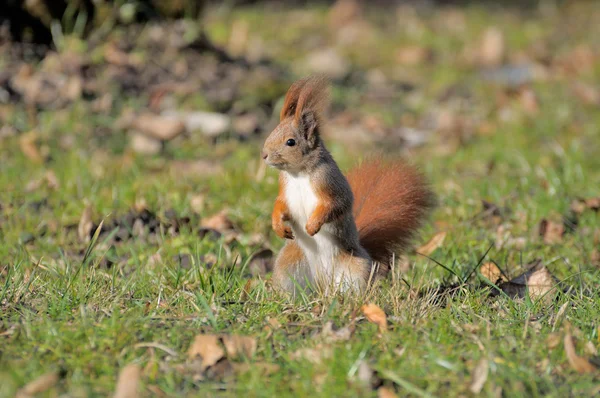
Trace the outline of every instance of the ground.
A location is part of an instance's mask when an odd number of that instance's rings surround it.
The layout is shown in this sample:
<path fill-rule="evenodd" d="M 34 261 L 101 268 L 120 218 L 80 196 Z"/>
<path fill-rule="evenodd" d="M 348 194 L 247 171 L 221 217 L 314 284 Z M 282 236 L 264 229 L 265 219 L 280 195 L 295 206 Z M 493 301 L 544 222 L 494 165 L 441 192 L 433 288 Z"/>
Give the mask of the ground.
<path fill-rule="evenodd" d="M 189 45 L 198 37 L 193 23 L 150 23 L 144 27 L 113 26 L 96 43 L 68 35 L 55 37 L 57 52 L 42 61 L 3 44 L 0 114 L 0 374 L 1 396 L 9 396 L 40 376 L 55 372 L 60 376 L 48 382 L 47 396 L 107 396 L 115 390 L 119 373 L 128 364 L 140 365 L 140 390 L 149 395 L 374 396 L 394 392 L 399 396 L 592 396 L 600 393 L 596 356 L 600 343 L 600 216 L 595 198 L 600 197 L 600 22 L 600 3 L 576 2 L 523 9 L 464 6 L 353 10 L 316 5 L 301 9 L 255 6 L 208 9 L 202 25 L 213 44 L 237 59 L 232 61 Z M 382 150 L 396 154 L 419 166 L 437 192 L 439 205 L 415 245 L 424 256 L 411 251 L 400 258 L 390 278 L 361 297 L 308 295 L 294 300 L 273 291 L 268 281 L 271 257 L 284 243 L 270 230 L 270 213 L 277 190 L 277 172 L 263 167 L 258 153 L 275 120 L 281 96 L 294 78 L 325 68 L 333 77 L 331 122 L 324 138 L 344 171 L 364 156 Z M 193 129 L 170 139 L 137 139 L 141 112 L 212 111 L 233 116 L 237 127 L 208 137 Z M 536 294 L 517 286 L 518 298 L 500 278 L 490 281 L 481 265 L 494 263 L 511 280 L 535 264 L 556 279 Z M 378 327 L 361 307 L 373 302 L 387 315 L 387 327 Z M 250 336 L 243 356 L 226 345 L 232 335 Z M 222 340 L 193 344 L 196 335 L 218 335 Z M 592 367 L 589 372 L 576 372 L 577 357 Z M 218 362 L 208 367 L 206 350 L 211 350 Z M 574 335 L 576 358 L 568 349 Z M 51 82 L 35 86 L 39 76 Z"/>

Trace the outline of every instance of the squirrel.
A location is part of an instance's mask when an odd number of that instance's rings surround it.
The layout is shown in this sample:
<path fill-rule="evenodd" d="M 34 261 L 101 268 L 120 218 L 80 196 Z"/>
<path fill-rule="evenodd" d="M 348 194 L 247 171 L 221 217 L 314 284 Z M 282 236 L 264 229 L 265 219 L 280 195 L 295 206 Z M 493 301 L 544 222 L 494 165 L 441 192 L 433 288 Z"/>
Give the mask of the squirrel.
<path fill-rule="evenodd" d="M 272 229 L 287 242 L 275 259 L 272 280 L 275 287 L 290 293 L 316 285 L 343 291 L 364 289 L 373 279 L 387 275 L 395 250 L 405 250 L 435 204 L 435 197 L 422 173 L 402 161 L 376 158 L 362 162 L 345 177 L 321 139 L 325 111 L 328 105 L 329 82 L 324 76 L 310 76 L 293 83 L 286 94 L 278 125 L 266 139 L 261 155 L 266 164 L 279 170 L 279 191 L 272 214 Z"/>

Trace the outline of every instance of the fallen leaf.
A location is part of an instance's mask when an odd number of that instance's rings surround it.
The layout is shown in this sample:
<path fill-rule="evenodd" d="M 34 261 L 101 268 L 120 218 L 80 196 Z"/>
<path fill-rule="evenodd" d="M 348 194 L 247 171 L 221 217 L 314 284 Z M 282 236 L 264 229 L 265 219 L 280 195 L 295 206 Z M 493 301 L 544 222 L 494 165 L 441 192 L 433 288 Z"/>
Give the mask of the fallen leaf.
<path fill-rule="evenodd" d="M 436 234 L 425 244 L 417 249 L 417 253 L 427 256 L 431 255 L 435 250 L 442 246 L 443 243 L 447 234 L 444 230 Z"/>
<path fill-rule="evenodd" d="M 503 60 L 505 51 L 505 45 L 504 36 L 501 30 L 496 27 L 488 27 L 483 34 L 480 44 L 478 57 L 481 65 L 488 66 L 495 66 L 501 64 Z"/>
<path fill-rule="evenodd" d="M 222 233 L 235 229 L 234 228 L 233 222 L 228 218 L 227 214 L 227 210 L 223 210 L 218 213 L 210 217 L 206 218 L 201 221 L 201 226 L 205 228 L 212 229 Z"/>
<path fill-rule="evenodd" d="M 562 242 L 562 238 L 565 232 L 564 224 L 551 221 L 543 218 L 539 225 L 539 234 L 543 239 L 545 243 L 550 245 L 560 243 Z"/>
<path fill-rule="evenodd" d="M 348 326 L 337 329 L 334 329 L 332 321 L 328 321 L 323 327 L 322 332 L 321 330 L 321 335 L 325 340 L 329 342 L 342 341 L 346 341 L 350 339 L 353 333 L 354 329 Z"/>
<path fill-rule="evenodd" d="M 185 126 L 183 122 L 177 118 L 160 115 L 156 115 L 149 113 L 145 113 L 138 116 L 133 120 L 132 125 L 133 128 L 155 139 L 163 141 L 169 141 L 176 137 L 185 131 Z"/>
<path fill-rule="evenodd" d="M 577 82 L 572 85 L 572 90 L 576 97 L 577 97 L 586 105 L 600 105 L 600 90 L 596 89 L 596 88 L 582 82 Z"/>
<path fill-rule="evenodd" d="M 60 374 L 56 372 L 51 372 L 42 375 L 27 384 L 17 392 L 16 397 L 19 398 L 25 398 L 32 397 L 37 394 L 44 392 L 56 385 L 60 378 Z"/>
<path fill-rule="evenodd" d="M 396 398 L 397 396 L 393 390 L 389 388 L 381 386 L 377 391 L 377 394 L 378 398 Z"/>
<path fill-rule="evenodd" d="M 227 354 L 229 359 L 234 359 L 238 357 L 242 357 L 251 358 L 254 354 L 256 350 L 257 346 L 257 342 L 255 338 L 247 336 L 229 335 L 222 338 Z"/>
<path fill-rule="evenodd" d="M 505 281 L 507 280 L 504 276 L 501 271 L 495 263 L 491 262 L 486 262 L 480 267 L 480 271 L 483 276 L 496 285 L 500 281 Z"/>
<path fill-rule="evenodd" d="M 157 154 L 161 151 L 162 147 L 161 141 L 152 137 L 146 135 L 139 132 L 135 131 L 131 132 L 130 145 L 134 152 L 144 155 L 153 155 Z"/>
<path fill-rule="evenodd" d="M 550 333 L 546 339 L 547 348 L 551 350 L 559 346 L 561 341 L 561 338 L 559 333 Z"/>
<path fill-rule="evenodd" d="M 122 369 L 119 376 L 115 391 L 114 398 L 133 398 L 139 396 L 139 381 L 141 374 L 141 368 L 136 364 L 129 364 Z"/>
<path fill-rule="evenodd" d="M 374 373 L 370 366 L 368 364 L 365 360 L 362 360 L 358 366 L 357 375 L 358 380 L 365 385 L 369 385 L 371 384 L 371 380 Z"/>
<path fill-rule="evenodd" d="M 536 260 L 530 267 L 528 271 L 507 282 L 501 282 L 498 286 L 504 293 L 511 297 L 525 298 L 528 293 L 531 300 L 538 300 L 543 298 L 549 304 L 553 298 L 552 292 L 556 290 L 555 285 L 559 282 L 540 261 Z M 499 294 L 496 292 L 492 292 L 493 295 Z"/>
<path fill-rule="evenodd" d="M 475 394 L 479 394 L 482 390 L 484 386 L 488 376 L 489 369 L 489 365 L 488 360 L 484 358 L 484 359 L 480 360 L 475 368 L 472 373 L 471 382 L 469 389 Z"/>
<path fill-rule="evenodd" d="M 199 214 L 203 211 L 205 202 L 205 195 L 203 194 L 196 194 L 192 196 L 191 196 L 189 201 L 190 207 L 195 213 Z"/>
<path fill-rule="evenodd" d="M 365 316 L 370 322 L 374 323 L 378 326 L 381 333 L 387 331 L 387 318 L 385 313 L 380 307 L 375 304 L 366 304 L 361 307 L 361 310 Z"/>
<path fill-rule="evenodd" d="M 572 335 L 567 325 L 567 331 L 564 338 L 564 346 L 566 355 L 569 362 L 572 368 L 581 374 L 594 372 L 598 369 L 590 362 L 586 359 L 577 355 L 574 344 Z"/>
<path fill-rule="evenodd" d="M 396 61 L 400 64 L 404 65 L 411 66 L 419 65 L 430 59 L 432 55 L 430 50 L 424 47 L 416 45 L 401 47 L 396 53 Z"/>
<path fill-rule="evenodd" d="M 600 210 L 600 197 L 590 198 L 584 199 L 580 198 L 576 199 L 571 202 L 570 208 L 573 212 L 577 214 L 581 214 L 587 210 L 591 210 L 597 212 Z"/>
<path fill-rule="evenodd" d="M 85 207 L 85 208 L 80 218 L 78 226 L 78 236 L 80 240 L 85 243 L 89 242 L 91 238 L 91 232 L 93 227 L 92 214 L 92 209 L 90 205 Z"/>
<path fill-rule="evenodd" d="M 195 336 L 194 340 L 188 351 L 188 357 L 191 361 L 198 356 L 202 359 L 201 370 L 203 371 L 209 367 L 215 365 L 225 354 L 219 343 L 219 337 L 215 335 L 205 334 Z"/>
<path fill-rule="evenodd" d="M 24 134 L 22 134 L 19 140 L 20 148 L 23 153 L 31 162 L 39 164 L 43 162 L 43 158 L 37 145 L 38 135 L 35 130 Z"/>

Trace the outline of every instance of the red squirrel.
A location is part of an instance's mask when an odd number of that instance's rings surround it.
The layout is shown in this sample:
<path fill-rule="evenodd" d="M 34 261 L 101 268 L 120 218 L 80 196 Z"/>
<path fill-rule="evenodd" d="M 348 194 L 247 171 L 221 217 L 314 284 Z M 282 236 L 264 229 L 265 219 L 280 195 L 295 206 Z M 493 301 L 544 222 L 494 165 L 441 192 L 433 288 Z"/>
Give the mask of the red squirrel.
<path fill-rule="evenodd" d="M 320 76 L 312 76 L 296 81 L 288 90 L 280 116 L 280 123 L 267 138 L 262 151 L 262 158 L 270 166 L 279 170 L 279 191 L 272 214 L 272 227 L 277 234 L 287 242 L 275 259 L 272 281 L 277 288 L 294 293 L 297 287 L 304 288 L 315 285 L 342 291 L 353 289 L 360 291 L 375 277 L 386 275 L 395 251 L 407 248 L 415 234 L 434 205 L 435 198 L 425 179 L 417 170 L 398 160 L 373 159 L 363 162 L 344 176 L 320 137 L 323 125 L 324 113 L 328 104 L 328 80 Z"/>

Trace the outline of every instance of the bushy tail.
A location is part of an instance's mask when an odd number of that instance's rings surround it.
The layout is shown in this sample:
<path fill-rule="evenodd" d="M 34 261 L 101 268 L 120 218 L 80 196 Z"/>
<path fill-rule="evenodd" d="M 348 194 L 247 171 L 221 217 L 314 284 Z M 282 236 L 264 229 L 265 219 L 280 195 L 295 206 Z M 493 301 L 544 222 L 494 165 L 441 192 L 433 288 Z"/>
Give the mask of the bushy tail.
<path fill-rule="evenodd" d="M 359 233 L 360 242 L 374 260 L 380 263 L 382 267 L 381 271 L 386 272 L 392 257 L 398 250 L 406 250 L 409 246 L 413 237 L 424 222 L 428 214 L 435 205 L 435 197 L 423 175 L 414 168 L 398 160 L 371 159 L 362 163 L 348 173 L 347 177 L 351 186 L 354 196 L 354 203 L 353 212 Z"/>

